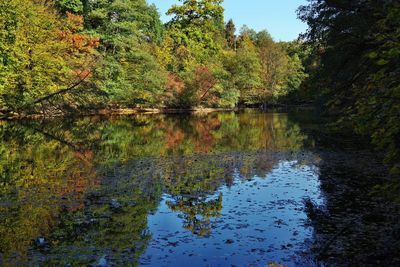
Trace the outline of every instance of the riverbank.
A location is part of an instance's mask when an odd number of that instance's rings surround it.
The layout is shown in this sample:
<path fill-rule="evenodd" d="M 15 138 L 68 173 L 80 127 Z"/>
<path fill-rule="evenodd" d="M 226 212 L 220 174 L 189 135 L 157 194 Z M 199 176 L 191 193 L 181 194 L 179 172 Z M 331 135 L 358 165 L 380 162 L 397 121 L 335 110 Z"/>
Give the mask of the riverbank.
<path fill-rule="evenodd" d="M 206 114 L 215 112 L 219 112 L 236 111 L 240 109 L 234 108 L 230 109 L 222 108 L 200 108 L 182 109 L 154 108 L 108 108 L 95 110 L 85 111 L 79 111 L 76 113 L 67 113 L 63 112 L 51 113 L 46 113 L 28 114 L 12 112 L 4 113 L 0 113 L 0 120 L 33 120 L 54 118 L 71 117 L 94 116 L 112 116 L 127 115 L 150 114 L 176 114 L 180 113 L 197 114 Z"/>
<path fill-rule="evenodd" d="M 58 111 L 59 112 L 48 112 L 32 114 L 28 114 L 12 112 L 0 112 L 0 120 L 34 120 L 58 118 L 69 117 L 99 116 L 117 116 L 132 115 L 145 114 L 149 115 L 154 114 L 207 114 L 217 112 L 224 112 L 237 111 L 245 109 L 249 109 L 272 110 L 276 111 L 299 110 L 310 110 L 315 109 L 315 105 L 272 105 L 264 109 L 257 107 L 224 108 L 209 108 L 199 107 L 182 109 L 164 108 L 105 108 L 93 110 L 87 110 L 85 111 L 79 110 L 75 113 Z"/>

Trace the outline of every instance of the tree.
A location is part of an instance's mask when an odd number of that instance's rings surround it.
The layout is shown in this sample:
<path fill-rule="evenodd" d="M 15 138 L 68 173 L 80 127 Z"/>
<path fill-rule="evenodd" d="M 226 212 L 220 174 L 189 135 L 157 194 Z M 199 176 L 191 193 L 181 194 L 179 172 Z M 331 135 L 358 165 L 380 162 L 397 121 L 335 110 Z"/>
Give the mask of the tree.
<path fill-rule="evenodd" d="M 223 20 L 223 14 L 224 10 L 222 6 L 223 0 L 179 0 L 183 3 L 180 6 L 174 5 L 168 10 L 167 15 L 174 15 L 171 22 L 174 24 L 180 24 L 182 28 L 187 27 L 192 25 L 196 25 L 200 27 L 204 27 L 208 28 L 213 31 L 216 29 L 218 30 L 222 30 L 224 25 Z"/>
<path fill-rule="evenodd" d="M 240 36 L 240 45 L 236 53 L 226 53 L 226 57 L 224 61 L 224 65 L 225 69 L 229 72 L 231 76 L 232 86 L 241 92 L 241 100 L 243 103 L 252 104 L 257 97 L 257 90 L 261 85 L 261 65 L 257 51 L 257 49 L 248 35 L 244 33 L 245 34 Z"/>
<path fill-rule="evenodd" d="M 168 94 L 173 96 L 167 101 L 169 106 L 191 107 L 202 104 L 209 106 L 217 105 L 218 99 L 222 96 L 216 92 L 217 88 L 221 89 L 218 74 L 221 69 L 220 58 L 223 45 L 223 9 L 221 0 L 202 0 L 198 1 L 188 0 L 183 0 L 181 5 L 173 5 L 166 14 L 173 15 L 172 20 L 167 24 L 166 37 L 163 45 L 158 51 L 164 65 L 174 78 L 170 80 L 172 85 L 176 85 L 176 80 L 181 80 L 182 87 L 170 88 Z"/>
<path fill-rule="evenodd" d="M 227 47 L 230 49 L 236 50 L 236 36 L 235 34 L 236 30 L 235 25 L 232 19 L 230 19 L 226 25 L 225 28 L 225 38 L 227 43 Z"/>
<path fill-rule="evenodd" d="M 82 13 L 84 8 L 84 4 L 83 4 L 82 0 L 56 0 L 56 4 L 60 11 L 64 13 L 65 12 Z"/>
<path fill-rule="evenodd" d="M 0 63 L 0 106 L 7 110 L 18 112 L 24 111 L 28 112 L 37 111 L 43 103 L 43 99 L 50 100 L 51 96 L 63 96 L 82 84 L 91 74 L 90 69 L 93 62 L 94 49 L 97 45 L 97 40 L 81 33 L 83 29 L 83 22 L 82 17 L 70 14 L 64 19 L 59 18 L 51 5 L 38 3 L 32 0 L 27 1 L 17 0 L 6 1 L 0 0 L 0 7 Z M 66 99 L 60 99 L 67 105 Z"/>
<path fill-rule="evenodd" d="M 341 117 L 340 124 L 348 126 L 357 132 L 371 137 L 373 143 L 386 151 L 386 160 L 394 165 L 393 172 L 400 172 L 400 149 L 400 124 L 398 119 L 400 106 L 399 83 L 400 68 L 398 63 L 400 59 L 400 7 L 398 1 L 339 1 L 311 0 L 308 6 L 304 6 L 299 9 L 299 17 L 309 24 L 309 29 L 304 37 L 316 47 L 316 53 L 320 53 L 321 59 L 320 69 L 317 75 L 316 82 L 323 90 L 320 95 L 330 110 Z"/>
<path fill-rule="evenodd" d="M 256 34 L 256 43 L 262 67 L 262 73 L 261 75 L 263 84 L 262 89 L 259 93 L 260 99 L 263 103 L 267 103 L 269 99 L 270 100 L 274 100 L 287 93 L 284 89 L 285 85 L 285 79 L 287 72 L 288 57 L 285 52 L 279 44 L 275 43 L 270 35 L 267 31 L 262 31 Z"/>
<path fill-rule="evenodd" d="M 155 5 L 148 5 L 146 0 L 55 0 L 46 1 L 27 0 L 0 0 L 0 115 L 8 114 L 12 111 L 30 113 L 69 113 L 87 109 L 111 107 L 191 107 L 199 105 L 210 107 L 233 107 L 239 102 L 252 105 L 274 101 L 297 88 L 303 79 L 303 62 L 301 53 L 289 54 L 285 46 L 274 42 L 268 32 L 264 31 L 258 33 L 246 26 L 242 27 L 240 37 L 235 36 L 235 25 L 233 21 L 224 22 L 223 0 L 181 0 L 179 5 L 172 5 L 167 14 L 172 16 L 171 21 L 163 25 Z"/>
<path fill-rule="evenodd" d="M 209 61 L 209 59 L 218 55 L 222 49 L 222 42 L 223 14 L 222 0 L 183 0 L 180 6 L 175 5 L 170 8 L 166 14 L 174 16 L 168 26 L 168 34 L 172 39 L 172 53 L 177 55 L 178 59 L 186 63 L 180 66 L 179 65 L 177 70 L 189 69 L 197 64 L 203 64 Z"/>
<path fill-rule="evenodd" d="M 255 43 L 257 39 L 257 32 L 253 29 L 249 28 L 247 25 L 243 25 L 240 30 L 239 42 L 239 46 L 241 42 L 241 37 L 245 36 L 249 37 L 252 42 Z"/>
<path fill-rule="evenodd" d="M 308 75 L 305 72 L 305 70 L 301 60 L 298 54 L 294 54 L 294 55 L 288 58 L 288 62 L 287 71 L 285 79 L 285 94 L 288 94 L 295 91 L 295 90 L 299 89 L 302 83 Z"/>
<path fill-rule="evenodd" d="M 108 94 L 112 104 L 134 107 L 140 105 L 150 105 L 156 102 L 158 98 L 163 92 L 166 76 L 154 55 L 154 48 L 161 38 L 162 32 L 162 26 L 157 12 L 154 6 L 148 6 L 145 0 L 114 0 L 110 1 L 98 0 L 90 1 L 88 8 L 87 21 L 89 29 L 99 35 L 101 41 L 99 50 L 102 57 L 95 71 L 96 85 Z"/>

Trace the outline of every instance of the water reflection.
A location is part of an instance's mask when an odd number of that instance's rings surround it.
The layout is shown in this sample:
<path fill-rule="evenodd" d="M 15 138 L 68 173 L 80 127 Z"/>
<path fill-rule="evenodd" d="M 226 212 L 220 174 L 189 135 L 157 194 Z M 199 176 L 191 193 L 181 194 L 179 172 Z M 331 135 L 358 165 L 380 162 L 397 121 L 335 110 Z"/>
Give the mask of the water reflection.
<path fill-rule="evenodd" d="M 43 265 L 80 265 L 105 264 L 128 265 L 149 264 L 157 267 L 169 253 L 181 253 L 180 260 L 188 260 L 190 248 L 205 244 L 209 252 L 221 249 L 226 253 L 259 249 L 251 258 L 239 253 L 231 256 L 231 261 L 246 264 L 253 261 L 272 259 L 280 261 L 289 256 L 295 249 L 278 252 L 294 238 L 300 242 L 311 236 L 311 229 L 305 230 L 299 221 L 306 219 L 301 207 L 302 197 L 309 196 L 318 201 L 318 177 L 313 167 L 318 158 L 311 153 L 304 153 L 304 144 L 311 142 L 296 123 L 290 120 L 287 114 L 250 112 L 239 113 L 218 113 L 200 116 L 142 116 L 105 119 L 93 117 L 69 121 L 0 123 L 0 265 L 25 265 L 29 263 Z M 269 248 L 252 248 L 250 241 L 258 236 L 263 244 L 273 246 Z M 238 232 L 253 231 L 243 238 L 242 245 L 231 232 L 231 228 Z M 255 228 L 265 231 L 277 239 L 267 241 Z M 168 251 L 155 249 L 165 241 Z M 216 265 L 226 264 L 225 259 L 213 259 Z M 166 220 L 169 224 L 160 229 L 160 220 Z M 285 231 L 300 232 L 289 238 Z M 194 262 L 205 265 L 199 255 Z M 279 209 L 288 199 L 287 208 Z M 281 226 L 282 233 L 271 227 Z M 208 242 L 204 242 L 195 238 L 207 238 Z M 180 245 L 185 237 L 187 241 L 185 246 Z M 243 209 L 240 213 L 227 211 Z"/>
<path fill-rule="evenodd" d="M 22 256 L 26 256 L 28 250 L 32 244 L 32 240 L 39 236 L 46 235 L 56 226 L 57 217 L 61 210 L 65 209 L 71 212 L 81 209 L 84 205 L 84 196 L 87 188 L 95 188 L 99 183 L 92 161 L 92 155 L 78 150 L 74 150 L 56 140 L 48 139 L 36 131 L 12 124 L 3 124 L 0 131 L 1 139 L 0 148 L 1 152 L 0 163 L 0 249 L 6 262 L 8 257 L 20 260 Z"/>
<path fill-rule="evenodd" d="M 208 266 L 229 266 L 233 264 L 239 266 L 245 266 L 251 264 L 255 266 L 264 266 L 271 260 L 292 265 L 298 263 L 305 240 L 312 237 L 312 228 L 303 227 L 307 219 L 306 214 L 303 209 L 303 197 L 309 197 L 316 203 L 322 203 L 319 192 L 318 170 L 312 167 L 319 160 L 311 153 L 286 153 L 258 152 L 256 153 L 241 153 L 197 156 L 199 161 L 214 162 L 219 162 L 229 170 L 232 177 L 230 181 L 224 180 L 221 174 L 217 174 L 215 181 L 219 178 L 220 183 L 211 187 L 203 183 L 198 184 L 204 186 L 209 193 L 203 197 L 194 190 L 188 195 L 175 196 L 168 193 L 164 195 L 156 213 L 149 217 L 149 229 L 152 234 L 152 238 L 145 253 L 141 258 L 141 263 L 150 266 Z M 258 165 L 259 157 L 268 160 L 270 164 Z M 173 210 L 178 214 L 170 213 L 171 203 L 179 207 Z M 185 227 L 189 225 L 190 234 L 182 229 L 182 225 Z M 219 188 L 213 192 L 207 190 L 215 186 Z M 263 174 L 259 176 L 254 173 Z"/>

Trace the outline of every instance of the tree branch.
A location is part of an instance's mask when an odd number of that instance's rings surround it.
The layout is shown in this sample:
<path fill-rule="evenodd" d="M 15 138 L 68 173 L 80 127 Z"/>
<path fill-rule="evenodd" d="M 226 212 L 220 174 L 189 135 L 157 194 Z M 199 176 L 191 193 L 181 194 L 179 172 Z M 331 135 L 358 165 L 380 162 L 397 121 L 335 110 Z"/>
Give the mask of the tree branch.
<path fill-rule="evenodd" d="M 47 100 L 57 95 L 64 94 L 76 88 L 77 87 L 88 78 L 91 73 L 89 70 L 88 73 L 82 78 L 77 82 L 71 86 L 67 88 L 63 89 L 48 95 L 40 98 L 34 101 L 33 104 L 37 104 Z"/>
<path fill-rule="evenodd" d="M 200 98 L 200 101 L 202 101 L 209 91 L 214 87 L 215 83 L 214 84 L 210 86 Z"/>

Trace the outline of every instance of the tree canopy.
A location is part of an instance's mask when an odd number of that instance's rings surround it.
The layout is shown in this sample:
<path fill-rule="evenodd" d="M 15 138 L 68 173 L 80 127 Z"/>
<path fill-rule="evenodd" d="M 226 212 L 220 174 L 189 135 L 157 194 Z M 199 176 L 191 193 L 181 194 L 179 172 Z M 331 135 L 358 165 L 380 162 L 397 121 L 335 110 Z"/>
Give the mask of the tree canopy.
<path fill-rule="evenodd" d="M 143 0 L 64 0 L 44 1 L 0 0 L 1 10 L 0 33 L 0 81 L 0 109 L 2 113 L 12 112 L 26 114 L 37 113 L 72 112 L 77 113 L 86 109 L 116 107 L 167 107 L 192 108 L 197 106 L 210 107 L 234 107 L 240 104 L 253 104 L 272 103 L 292 89 L 297 89 L 304 77 L 302 62 L 298 57 L 290 55 L 284 44 L 275 42 L 265 30 L 259 33 L 245 26 L 238 35 L 233 20 L 225 21 L 222 0 L 183 0 L 169 9 L 167 13 L 172 17 L 168 23 L 162 24 L 157 8 Z"/>

